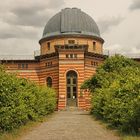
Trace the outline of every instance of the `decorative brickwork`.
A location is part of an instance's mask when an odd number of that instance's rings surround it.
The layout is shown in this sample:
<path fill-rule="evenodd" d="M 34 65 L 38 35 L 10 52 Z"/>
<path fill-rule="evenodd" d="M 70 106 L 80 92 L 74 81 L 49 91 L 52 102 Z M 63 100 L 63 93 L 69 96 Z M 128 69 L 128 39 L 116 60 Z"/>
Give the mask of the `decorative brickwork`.
<path fill-rule="evenodd" d="M 52 18 L 46 25 L 44 29 L 43 35 L 39 42 L 40 44 L 40 55 L 34 57 L 34 59 L 24 59 L 16 60 L 12 59 L 2 60 L 0 62 L 6 66 L 8 72 L 16 73 L 18 77 L 26 78 L 31 80 L 35 82 L 40 85 L 45 85 L 51 87 L 55 89 L 57 94 L 56 96 L 58 104 L 58 110 L 64 109 L 68 106 L 76 106 L 87 111 L 90 107 L 90 94 L 88 90 L 81 91 L 80 88 L 82 83 L 96 73 L 96 68 L 105 61 L 106 56 L 103 55 L 103 46 L 104 40 L 100 37 L 100 33 L 98 28 L 96 24 L 92 18 L 83 12 L 79 9 L 75 8 L 66 8 L 54 16 Z M 74 19 L 72 22 L 67 19 Z M 82 91 L 83 96 L 80 95 Z M 73 22 L 74 24 L 70 23 Z"/>

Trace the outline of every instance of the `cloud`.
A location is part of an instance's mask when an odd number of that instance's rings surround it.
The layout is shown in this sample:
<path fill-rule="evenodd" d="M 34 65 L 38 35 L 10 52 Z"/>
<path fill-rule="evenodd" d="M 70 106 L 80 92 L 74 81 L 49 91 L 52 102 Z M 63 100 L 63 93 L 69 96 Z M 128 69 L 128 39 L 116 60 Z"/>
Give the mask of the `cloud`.
<path fill-rule="evenodd" d="M 27 2 L 26 0 L 21 0 L 20 2 L 17 0 L 6 0 L 8 1 L 3 3 L 5 4 L 1 5 L 0 6 L 0 19 L 4 22 L 15 25 L 30 26 L 42 27 L 43 26 L 46 24 L 50 17 L 56 13 L 57 9 L 59 9 L 63 6 L 65 5 L 64 0 L 47 0 L 49 1 L 43 0 L 31 0 Z M 5 9 L 3 7 L 4 5 Z"/>
<path fill-rule="evenodd" d="M 110 52 L 117 53 L 130 54 L 135 54 L 139 53 L 140 55 L 140 42 L 139 35 L 140 29 L 139 27 L 140 21 L 139 17 L 140 11 L 135 11 L 128 14 L 125 18 L 117 27 L 111 28 L 110 32 L 107 32 L 103 34 L 103 37 L 105 41 L 104 48 L 110 50 Z"/>
<path fill-rule="evenodd" d="M 140 57 L 140 52 L 139 54 L 140 50 L 140 46 L 138 49 L 136 46 L 134 46 L 130 48 L 126 46 L 124 46 L 121 44 L 113 44 L 111 45 L 105 48 L 107 49 L 104 50 L 104 54 L 107 55 L 112 55 L 119 54 L 124 55 L 128 57 Z"/>
<path fill-rule="evenodd" d="M 42 26 L 47 22 L 49 17 L 51 16 L 52 12 L 51 10 L 46 8 L 45 5 L 41 5 L 27 6 L 22 5 L 24 6 L 16 7 L 15 7 L 11 9 L 10 10 L 5 16 L 5 17 L 2 19 L 6 22 L 10 24 L 16 25 L 29 26 Z"/>
<path fill-rule="evenodd" d="M 106 17 L 108 18 L 103 18 L 99 20 L 98 21 L 97 23 L 100 29 L 101 33 L 104 33 L 110 31 L 111 27 L 119 25 L 124 19 L 125 18 L 119 17 L 110 17 L 112 18 Z"/>
<path fill-rule="evenodd" d="M 140 9 L 140 0 L 133 0 L 133 2 L 130 6 L 129 9 L 132 10 L 136 10 Z"/>
<path fill-rule="evenodd" d="M 140 44 L 139 42 L 136 46 L 136 49 L 139 50 L 140 53 Z"/>
<path fill-rule="evenodd" d="M 1 31 L 0 37 L 1 39 L 14 38 L 24 38 L 33 39 L 38 38 L 38 35 L 40 31 L 40 29 L 43 29 L 41 28 L 37 28 L 30 26 L 20 26 L 10 25 L 6 23 L 0 22 L 0 33 Z"/>
<path fill-rule="evenodd" d="M 140 52 L 140 43 L 139 34 L 140 30 L 139 26 L 140 24 L 140 20 L 139 16 L 140 14 L 140 10 L 136 10 L 134 9 L 139 9 L 139 0 L 123 0 L 125 1 L 119 0 L 115 1 L 109 0 L 105 1 L 99 0 L 92 0 L 94 1 L 88 0 L 84 1 L 78 0 L 28 0 L 30 1 L 24 0 L 4 0 L 0 5 L 0 54 L 32 54 L 35 49 L 39 48 L 38 40 L 42 37 L 43 29 L 48 20 L 55 14 L 65 7 L 79 7 L 97 21 L 97 25 L 98 24 L 102 34 L 101 35 L 105 41 L 104 48 L 106 48 L 117 53 L 117 51 L 121 52 L 125 52 L 129 53 L 130 52 L 135 53 Z"/>
<path fill-rule="evenodd" d="M 1 35 L 0 33 L 0 38 L 6 39 L 7 38 L 34 38 L 39 35 L 36 34 L 38 34 L 40 35 L 38 31 L 43 32 L 42 26 L 43 28 L 51 16 L 55 14 L 57 8 L 59 8 L 63 5 L 65 4 L 63 0 L 58 0 L 60 1 L 54 0 L 50 0 L 46 2 L 45 0 L 30 0 L 27 5 L 27 1 L 25 0 L 21 0 L 20 2 L 17 0 L 8 0 L 8 1 L 3 3 L 3 5 L 0 5 L 0 29 Z M 53 4 L 55 5 L 53 7 L 49 7 Z M 5 9 L 1 7 L 5 6 Z M 42 29 L 42 31 L 39 30 Z"/>
<path fill-rule="evenodd" d="M 59 10 L 60 12 L 61 7 L 65 5 L 64 0 L 29 0 L 27 3 L 27 0 L 6 0 L 1 3 L 0 8 L 0 54 L 32 54 L 34 50 L 39 49 L 39 46 L 38 41 L 41 37 L 43 32 L 43 29 L 45 25 L 51 16 L 52 17 Z"/>
<path fill-rule="evenodd" d="M 5 40 L 4 39 L 0 39 L 0 54 L 1 56 L 6 55 L 21 55 L 22 58 L 22 55 L 28 55 L 32 54 L 32 55 L 34 54 L 34 50 L 38 50 L 39 48 L 38 41 L 37 43 L 36 39 L 20 38 L 9 38 Z"/>
<path fill-rule="evenodd" d="M 65 4 L 64 0 L 50 0 L 47 6 L 50 8 L 55 8 L 55 9 L 59 7 L 62 7 L 64 4 L 65 6 Z"/>

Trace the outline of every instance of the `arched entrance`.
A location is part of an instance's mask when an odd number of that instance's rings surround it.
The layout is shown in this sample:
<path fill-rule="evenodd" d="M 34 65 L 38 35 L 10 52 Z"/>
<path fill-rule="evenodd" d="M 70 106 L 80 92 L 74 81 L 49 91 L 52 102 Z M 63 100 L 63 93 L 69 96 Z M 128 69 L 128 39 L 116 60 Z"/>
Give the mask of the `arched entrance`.
<path fill-rule="evenodd" d="M 77 106 L 77 73 L 75 71 L 71 70 L 67 72 L 66 78 L 67 80 L 66 79 L 67 83 L 67 88 L 66 86 L 67 90 L 67 106 Z"/>

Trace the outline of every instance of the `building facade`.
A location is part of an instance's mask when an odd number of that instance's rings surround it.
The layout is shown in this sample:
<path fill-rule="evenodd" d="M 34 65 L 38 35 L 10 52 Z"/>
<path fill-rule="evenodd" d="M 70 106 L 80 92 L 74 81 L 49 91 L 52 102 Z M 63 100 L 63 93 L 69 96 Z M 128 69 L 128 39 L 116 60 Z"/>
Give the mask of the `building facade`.
<path fill-rule="evenodd" d="M 57 94 L 56 96 L 58 103 L 58 109 L 64 109 L 68 106 L 76 106 L 83 109 L 88 109 L 90 105 L 90 95 L 88 91 L 81 91 L 80 87 L 83 82 L 90 77 L 95 74 L 97 66 L 103 62 L 106 57 L 103 53 L 103 46 L 104 40 L 100 36 L 100 32 L 97 25 L 93 19 L 88 15 L 79 9 L 77 8 L 65 8 L 51 18 L 45 26 L 42 38 L 39 40 L 40 46 L 40 55 L 34 57 L 34 59 L 13 59 L 0 60 L 7 68 L 7 72 L 16 72 L 18 76 L 29 79 L 36 82 L 40 85 L 45 85 L 51 87 L 55 89 Z"/>

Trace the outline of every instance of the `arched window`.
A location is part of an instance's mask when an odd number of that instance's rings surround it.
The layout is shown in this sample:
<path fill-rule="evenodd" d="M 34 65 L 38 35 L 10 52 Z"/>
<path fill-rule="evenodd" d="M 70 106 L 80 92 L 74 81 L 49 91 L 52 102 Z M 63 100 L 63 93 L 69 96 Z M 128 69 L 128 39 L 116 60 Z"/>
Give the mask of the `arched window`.
<path fill-rule="evenodd" d="M 67 75 L 67 98 L 69 101 L 68 102 L 71 100 L 75 100 L 75 102 L 76 104 L 76 100 L 75 99 L 77 98 L 77 73 L 75 71 L 71 70 L 69 72 L 68 70 L 66 77 Z"/>
<path fill-rule="evenodd" d="M 47 85 L 48 87 L 52 87 L 52 78 L 51 77 L 47 77 L 47 81 L 46 79 Z"/>
<path fill-rule="evenodd" d="M 96 51 L 96 42 L 93 42 L 93 51 Z"/>
<path fill-rule="evenodd" d="M 50 42 L 47 43 L 48 49 L 49 51 L 50 49 Z"/>

